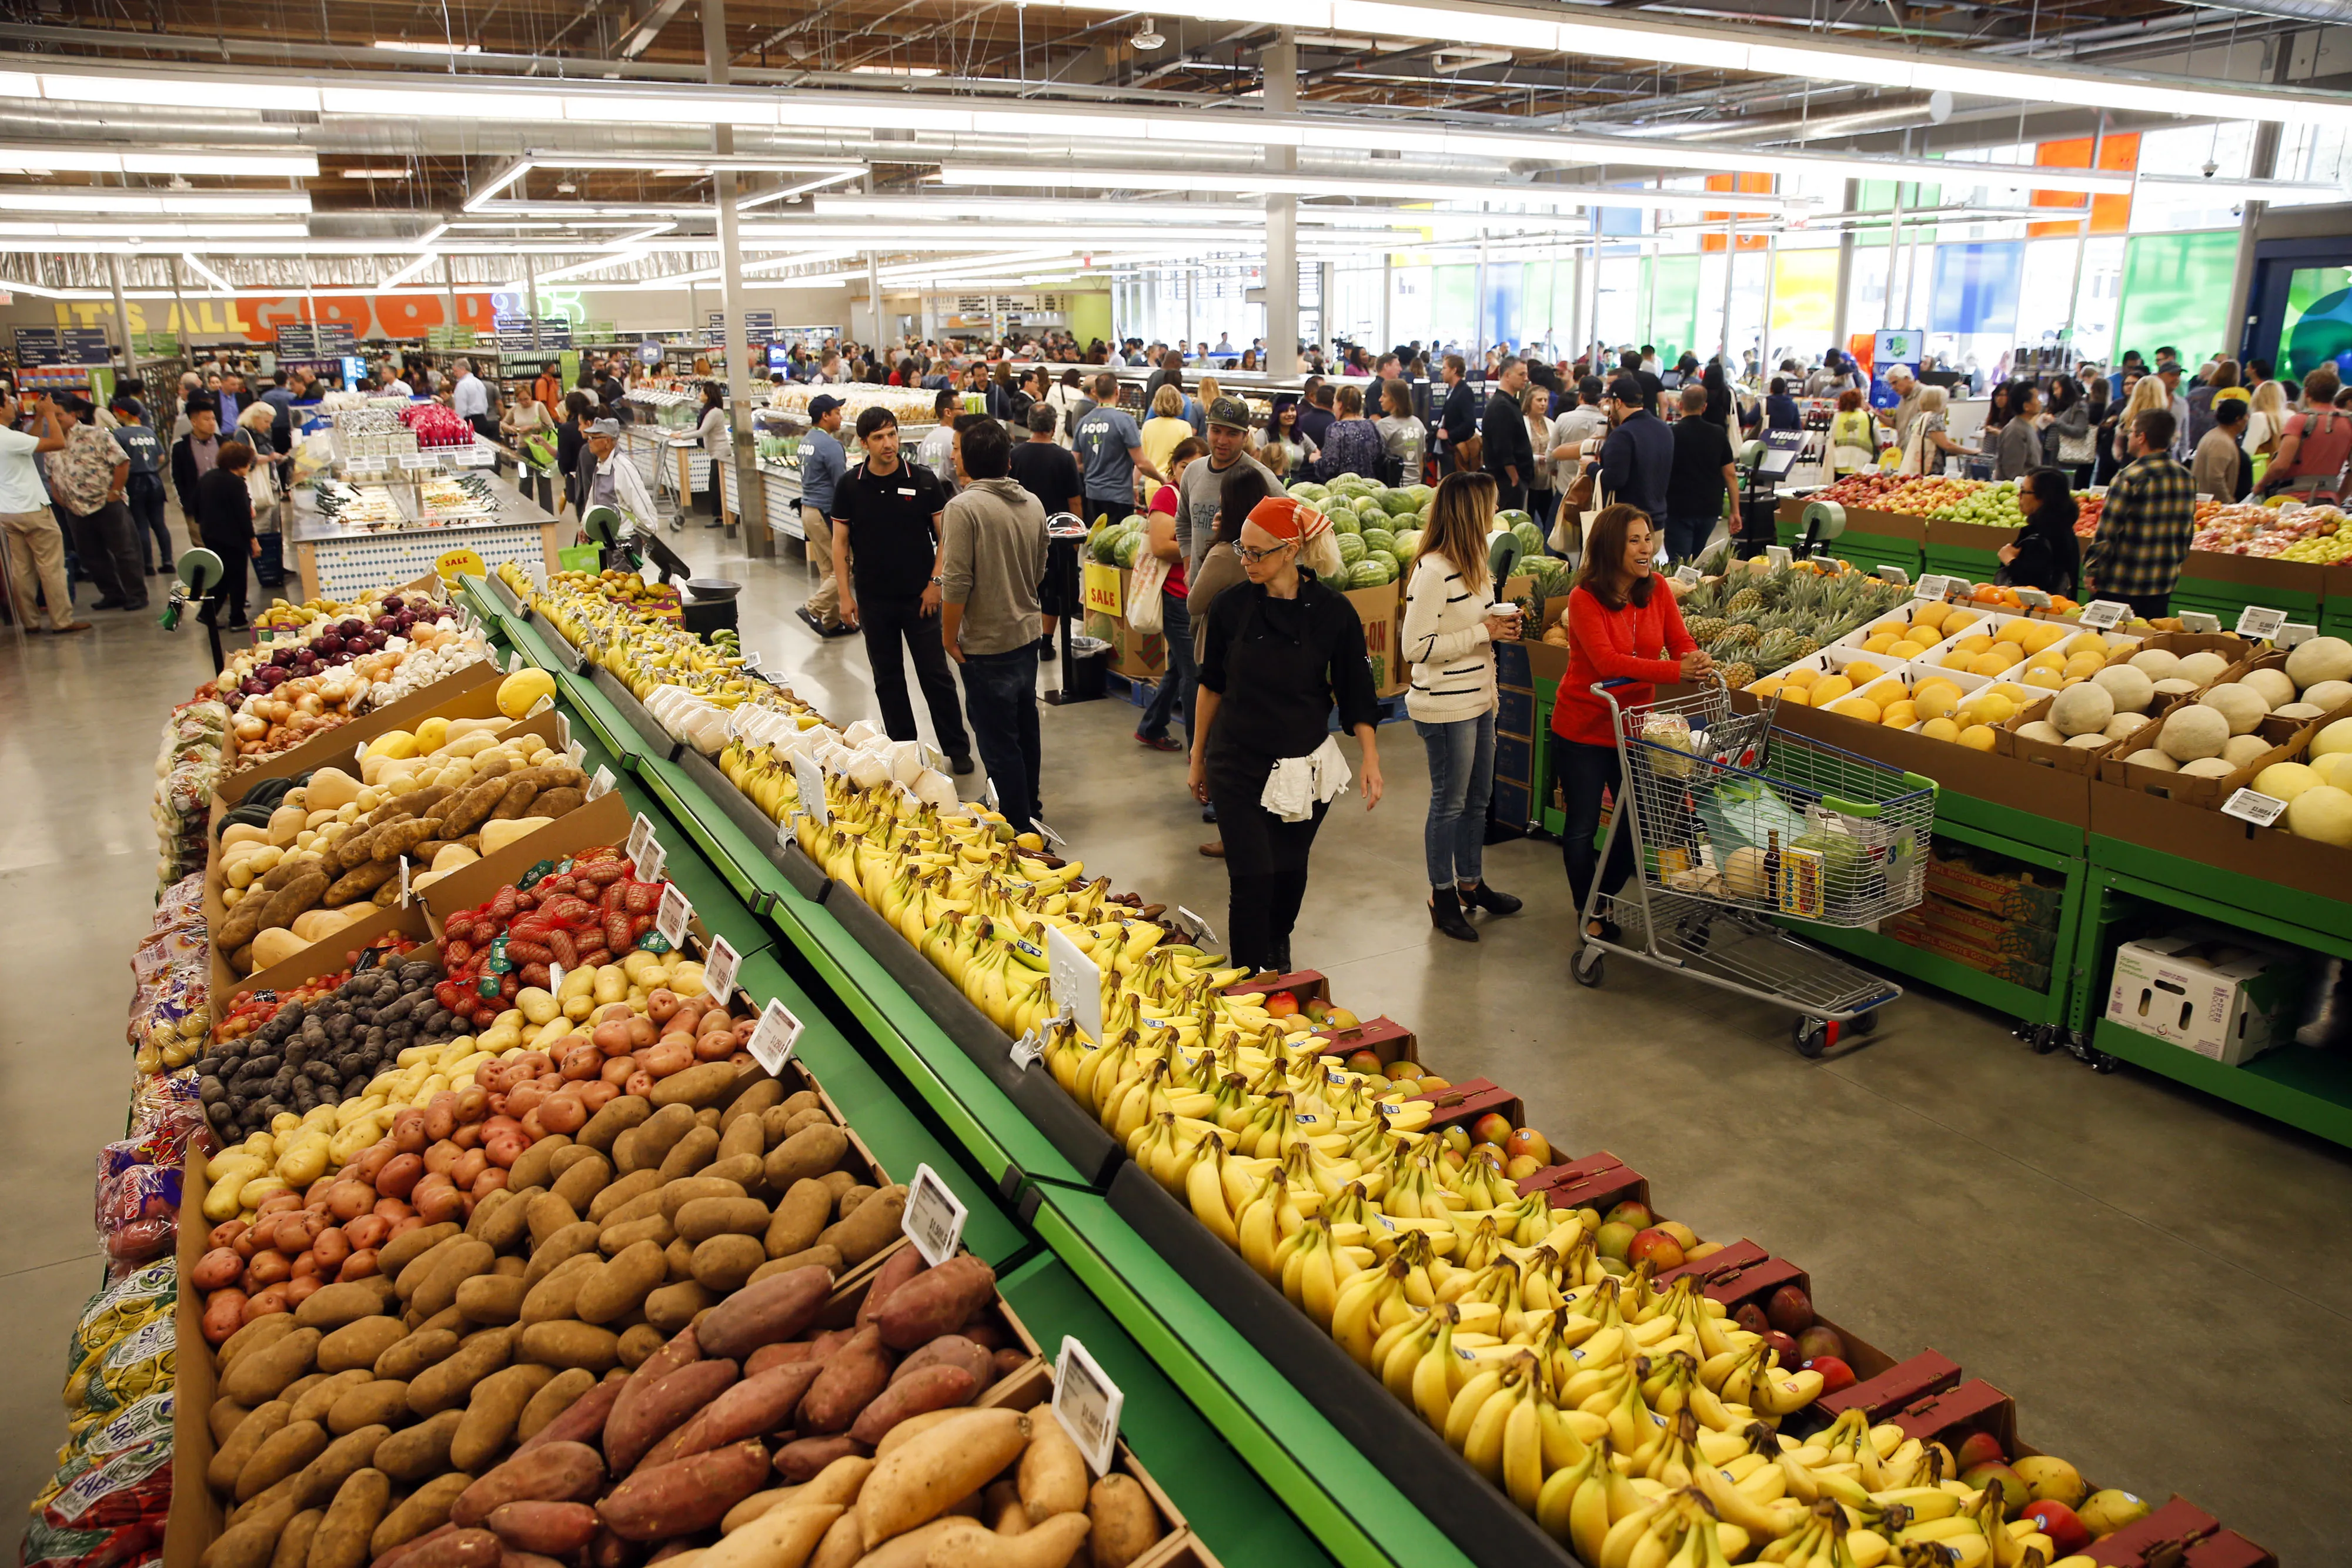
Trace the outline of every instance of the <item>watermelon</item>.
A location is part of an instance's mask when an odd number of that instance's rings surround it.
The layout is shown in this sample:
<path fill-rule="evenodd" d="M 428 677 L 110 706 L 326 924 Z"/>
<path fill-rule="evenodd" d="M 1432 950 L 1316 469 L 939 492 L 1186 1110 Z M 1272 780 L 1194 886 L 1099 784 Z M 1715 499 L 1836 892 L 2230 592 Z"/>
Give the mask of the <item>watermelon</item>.
<path fill-rule="evenodd" d="M 1090 536 L 1088 547 L 1095 561 L 1100 564 L 1115 564 L 1118 543 L 1125 536 L 1122 529 L 1108 528 L 1102 528 Z"/>
<path fill-rule="evenodd" d="M 1352 511 L 1336 510 L 1328 514 L 1335 533 L 1344 536 L 1355 536 L 1361 530 L 1362 522 Z"/>
<path fill-rule="evenodd" d="M 1522 509 L 1515 508 L 1505 508 L 1496 513 L 1496 522 L 1503 527 L 1514 528 L 1522 523 L 1532 525 L 1534 519 L 1530 514 Z"/>
<path fill-rule="evenodd" d="M 1368 552 L 1380 551 L 1394 554 L 1395 535 L 1386 528 L 1367 528 L 1361 531 L 1364 546 Z"/>
<path fill-rule="evenodd" d="M 1545 549 L 1545 541 L 1540 531 L 1531 520 L 1514 523 L 1511 530 L 1520 542 L 1522 557 L 1541 555 Z"/>
<path fill-rule="evenodd" d="M 1293 498 L 1313 502 L 1321 502 L 1329 493 L 1326 486 L 1316 483 L 1303 481 L 1287 486 L 1286 494 Z"/>
<path fill-rule="evenodd" d="M 1404 517 L 1417 514 L 1420 505 L 1407 491 L 1388 491 L 1380 500 L 1384 511 L 1391 517 Z"/>
<path fill-rule="evenodd" d="M 1367 550 L 1365 560 L 1379 563 L 1383 566 L 1391 580 L 1401 574 L 1402 563 L 1396 556 L 1390 552 Z"/>
<path fill-rule="evenodd" d="M 1377 588 L 1394 580 L 1387 569 L 1376 562 L 1368 560 L 1355 563 L 1349 570 L 1347 585 L 1351 589 Z"/>
<path fill-rule="evenodd" d="M 1115 557 L 1117 565 L 1125 570 L 1131 570 L 1139 555 L 1145 538 L 1139 533 L 1124 533 L 1119 536 Z"/>
<path fill-rule="evenodd" d="M 1401 561 L 1417 559 L 1423 530 L 1415 528 L 1398 533 L 1395 541 L 1395 554 Z"/>
<path fill-rule="evenodd" d="M 1362 538 L 1359 534 L 1351 531 L 1336 534 L 1335 539 L 1342 563 L 1351 567 L 1365 559 L 1366 550 Z"/>

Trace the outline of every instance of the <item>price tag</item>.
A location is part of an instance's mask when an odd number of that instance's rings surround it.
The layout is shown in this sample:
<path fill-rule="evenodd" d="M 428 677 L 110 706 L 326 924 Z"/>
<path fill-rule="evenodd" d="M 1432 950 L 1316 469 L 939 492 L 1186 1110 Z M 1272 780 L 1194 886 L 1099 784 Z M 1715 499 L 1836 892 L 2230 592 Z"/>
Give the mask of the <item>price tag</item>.
<path fill-rule="evenodd" d="M 708 994 L 723 1001 L 731 998 L 740 958 L 725 936 L 714 936 L 704 961 L 705 984 Z"/>
<path fill-rule="evenodd" d="M 2052 601 L 2047 593 L 2040 590 L 2020 587 L 2016 591 L 2021 603 L 2034 609 L 2048 609 Z"/>
<path fill-rule="evenodd" d="M 478 444 L 474 446 L 459 449 L 457 454 L 457 464 L 462 467 L 478 468 L 492 466 L 495 460 L 494 454 L 487 447 Z"/>
<path fill-rule="evenodd" d="M 1952 588 L 1952 580 L 1948 576 L 1936 575 L 1923 575 L 1917 581 L 1916 592 L 1919 598 L 1941 599 L 1948 595 Z"/>
<path fill-rule="evenodd" d="M 2278 647 L 2284 649 L 2291 649 L 2319 634 L 2315 625 L 2290 622 L 2283 625 L 2274 640 Z"/>
<path fill-rule="evenodd" d="M 614 779 L 609 768 L 601 766 L 589 783 L 584 795 L 584 800 L 593 800 L 611 791 L 614 787 Z"/>
<path fill-rule="evenodd" d="M 399 466 L 404 470 L 413 472 L 436 469 L 439 465 L 439 457 L 433 452 L 417 452 L 401 455 Z"/>
<path fill-rule="evenodd" d="M 804 756 L 796 755 L 793 760 L 798 786 L 799 810 L 812 817 L 819 827 L 829 825 L 830 812 L 824 790 L 823 772 L 816 763 Z"/>
<path fill-rule="evenodd" d="M 1058 1008 L 1067 1011 L 1089 1040 L 1102 1041 L 1102 999 L 1099 965 L 1076 946 L 1059 926 L 1047 929 L 1049 991 Z"/>
<path fill-rule="evenodd" d="M 1033 826 L 1048 844 L 1058 849 L 1066 845 L 1066 840 L 1040 819 L 1033 819 Z"/>
<path fill-rule="evenodd" d="M 991 810 L 1001 810 L 997 788 L 992 779 L 984 783 L 984 800 Z"/>
<path fill-rule="evenodd" d="M 1209 922 L 1203 917 L 1181 904 L 1178 908 L 1179 915 L 1189 922 L 1203 941 L 1211 946 L 1222 946 L 1221 940 Z"/>
<path fill-rule="evenodd" d="M 1789 548 L 1777 545 L 1766 546 L 1766 554 L 1770 564 L 1777 569 L 1785 570 L 1790 566 L 1793 555 Z"/>
<path fill-rule="evenodd" d="M 1900 567 L 1890 563 L 1882 565 L 1876 569 L 1876 574 L 1884 580 L 1898 586 L 1908 586 L 1910 581 L 1907 571 Z"/>
<path fill-rule="evenodd" d="M 1685 564 L 1677 568 L 1673 576 L 1673 581 L 1676 587 L 1689 587 L 1697 585 L 1702 580 L 1700 572 L 1694 565 Z"/>
<path fill-rule="evenodd" d="M 2281 799 L 2259 793 L 2249 788 L 2240 788 L 2221 809 L 2222 814 L 2237 818 L 2261 827 L 2273 827 L 2286 810 L 2289 802 Z"/>
<path fill-rule="evenodd" d="M 772 998 L 766 1005 L 748 1043 L 748 1048 L 761 1066 L 772 1075 L 780 1073 L 790 1057 L 803 1024 L 779 998 Z"/>
<path fill-rule="evenodd" d="M 649 883 L 660 881 L 666 865 L 666 852 L 656 840 L 649 840 L 641 856 L 636 858 L 637 880 Z"/>
<path fill-rule="evenodd" d="M 2213 634 L 2221 632 L 2221 624 L 2218 617 L 2208 613 L 2184 611 L 2178 613 L 2187 630 L 2192 632 Z"/>
<path fill-rule="evenodd" d="M 526 720 L 535 717 L 543 713 L 553 711 L 554 707 L 551 695 L 542 695 L 527 712 L 525 716 Z"/>
<path fill-rule="evenodd" d="M 2286 612 L 2256 606 L 2248 606 L 2242 612 L 2235 629 L 2238 635 L 2259 641 L 2269 641 L 2276 637 L 2287 620 Z"/>
<path fill-rule="evenodd" d="M 929 1266 L 937 1267 L 955 1255 L 968 1210 L 928 1164 L 919 1164 L 907 1193 L 902 1214 L 902 1230 Z"/>
<path fill-rule="evenodd" d="M 1076 1338 L 1065 1336 L 1057 1357 L 1052 1412 L 1083 1453 L 1095 1474 L 1106 1474 L 1115 1458 L 1123 1395 Z"/>
<path fill-rule="evenodd" d="M 551 963 L 549 967 L 549 979 L 545 988 L 551 995 L 560 996 L 565 972 L 561 964 Z"/>
<path fill-rule="evenodd" d="M 2113 600 L 2095 600 L 2084 605 L 2079 613 L 2079 621 L 2084 627 L 2099 630 L 2110 629 L 2119 623 L 2130 614 L 2130 606 Z"/>
<path fill-rule="evenodd" d="M 559 711 L 557 715 L 557 741 L 559 748 L 568 749 L 572 746 L 571 727 L 568 716 Z"/>
<path fill-rule="evenodd" d="M 674 950 L 682 946 L 691 915 L 691 906 L 675 883 L 665 885 L 660 903 L 657 908 L 655 927 Z"/>
<path fill-rule="evenodd" d="M 510 651 L 505 667 L 505 673 L 511 674 L 520 672 L 523 665 L 522 656 L 520 651 Z"/>
<path fill-rule="evenodd" d="M 758 652 L 752 652 L 745 655 L 742 667 L 748 671 L 756 672 L 761 667 L 762 656 Z"/>
<path fill-rule="evenodd" d="M 630 833 L 625 844 L 625 857 L 634 862 L 640 860 L 647 845 L 653 841 L 655 835 L 654 826 L 642 812 L 635 814 Z M 641 875 L 637 880 L 652 880 Z"/>
<path fill-rule="evenodd" d="M 400 906 L 405 908 L 410 905 L 412 894 L 411 885 L 411 866 L 408 857 L 404 855 L 399 859 L 398 871 L 399 886 L 398 902 Z"/>
<path fill-rule="evenodd" d="M 571 740 L 566 743 L 565 751 L 571 765 L 576 768 L 583 762 L 585 754 L 583 744 L 577 740 Z"/>

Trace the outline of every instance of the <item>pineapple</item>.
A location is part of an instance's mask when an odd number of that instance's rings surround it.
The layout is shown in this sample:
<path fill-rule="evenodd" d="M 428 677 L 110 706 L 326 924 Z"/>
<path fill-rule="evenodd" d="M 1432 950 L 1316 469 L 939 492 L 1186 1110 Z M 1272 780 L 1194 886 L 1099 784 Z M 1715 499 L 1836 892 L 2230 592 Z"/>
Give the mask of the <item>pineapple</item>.
<path fill-rule="evenodd" d="M 1743 691 L 1759 678 L 1756 667 L 1745 661 L 1735 660 L 1719 664 L 1718 669 L 1725 685 L 1732 691 Z"/>
<path fill-rule="evenodd" d="M 1713 616 L 1701 616 L 1686 621 L 1686 629 L 1694 640 L 1703 645 L 1715 642 L 1723 635 L 1728 624 L 1724 619 Z"/>
<path fill-rule="evenodd" d="M 1738 620 L 1748 620 L 1764 610 L 1766 604 L 1763 596 L 1756 588 L 1743 588 L 1735 594 L 1725 607 L 1727 616 Z"/>
<path fill-rule="evenodd" d="M 1758 641 L 1758 630 L 1753 624 L 1742 622 L 1727 625 L 1721 641 L 1728 646 L 1742 647 L 1751 646 Z"/>

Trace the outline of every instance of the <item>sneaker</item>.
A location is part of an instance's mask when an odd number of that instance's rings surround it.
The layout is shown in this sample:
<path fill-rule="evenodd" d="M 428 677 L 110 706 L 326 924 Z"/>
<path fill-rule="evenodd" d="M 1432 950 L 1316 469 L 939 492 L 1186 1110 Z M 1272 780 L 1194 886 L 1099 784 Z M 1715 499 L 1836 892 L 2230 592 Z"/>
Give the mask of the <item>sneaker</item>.
<path fill-rule="evenodd" d="M 952 757 L 950 760 L 951 772 L 957 776 L 970 776 L 974 770 L 974 760 L 969 754 Z"/>
<path fill-rule="evenodd" d="M 1213 802 L 1203 806 L 1202 811 L 1202 819 L 1203 822 L 1213 823 L 1217 821 L 1217 812 Z"/>
<path fill-rule="evenodd" d="M 1182 745 L 1168 736 L 1150 737 L 1137 731 L 1133 737 L 1138 743 L 1149 748 L 1164 753 L 1175 753 L 1185 749 Z"/>
<path fill-rule="evenodd" d="M 149 607 L 149 601 L 143 597 L 136 601 L 127 603 L 122 607 L 127 613 L 138 613 L 145 612 Z"/>
<path fill-rule="evenodd" d="M 1224 847 L 1220 839 L 1202 843 L 1199 847 L 1199 853 L 1202 856 L 1212 858 L 1224 858 Z"/>
<path fill-rule="evenodd" d="M 231 632 L 241 632 L 249 630 L 250 626 L 249 621 L 240 617 L 228 622 L 226 629 Z"/>

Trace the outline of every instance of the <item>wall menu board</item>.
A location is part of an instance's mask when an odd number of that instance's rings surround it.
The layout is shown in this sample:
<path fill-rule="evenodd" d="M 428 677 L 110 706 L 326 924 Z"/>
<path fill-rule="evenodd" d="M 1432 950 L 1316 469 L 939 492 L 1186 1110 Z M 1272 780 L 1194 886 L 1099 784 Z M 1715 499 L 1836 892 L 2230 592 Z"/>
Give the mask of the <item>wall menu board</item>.
<path fill-rule="evenodd" d="M 45 328 L 20 327 L 14 329 L 15 344 L 19 363 L 26 367 L 104 365 L 111 363 L 114 357 L 108 333 L 103 329 Z"/>

